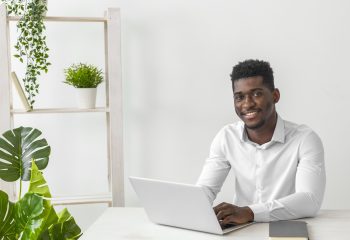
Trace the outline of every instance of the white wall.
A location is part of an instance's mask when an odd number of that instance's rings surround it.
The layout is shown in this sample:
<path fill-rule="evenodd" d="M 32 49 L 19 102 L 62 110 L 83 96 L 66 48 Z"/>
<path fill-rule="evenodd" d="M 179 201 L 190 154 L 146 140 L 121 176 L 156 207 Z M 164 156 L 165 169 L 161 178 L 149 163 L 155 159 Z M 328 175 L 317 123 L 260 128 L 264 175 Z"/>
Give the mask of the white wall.
<path fill-rule="evenodd" d="M 350 164 L 347 152 L 347 137 L 350 133 L 350 115 L 347 110 L 350 104 L 347 94 L 350 84 L 348 78 L 350 27 L 350 1 L 280 1 L 276 0 L 264 1 L 253 0 L 229 1 L 164 0 L 142 1 L 124 1 L 123 10 L 123 53 L 125 97 L 126 146 L 126 175 L 138 175 L 185 182 L 195 182 L 208 151 L 211 140 L 217 131 L 225 124 L 237 119 L 234 114 L 229 76 L 233 65 L 242 60 L 249 58 L 269 60 L 275 72 L 276 86 L 281 90 L 281 101 L 277 104 L 278 111 L 284 119 L 307 124 L 315 130 L 322 138 L 325 146 L 327 174 L 328 178 L 323 208 L 347 208 L 350 197 L 349 191 L 342 188 L 344 182 L 350 182 L 349 170 Z M 227 183 L 220 200 L 230 201 L 232 193 L 232 184 Z M 138 202 L 127 184 L 127 203 L 133 205 Z"/>
<path fill-rule="evenodd" d="M 276 108 L 284 119 L 306 124 L 316 130 L 323 140 L 326 153 L 327 187 L 323 208 L 348 208 L 350 193 L 343 185 L 350 180 L 346 138 L 350 135 L 350 115 L 347 110 L 350 104 L 347 94 L 350 84 L 348 80 L 350 29 L 350 1 L 252 0 L 165 0 L 75 1 L 49 0 L 49 15 L 102 16 L 106 7 L 122 7 L 122 35 L 125 130 L 125 176 L 134 175 L 190 183 L 195 182 L 207 155 L 212 138 L 222 126 L 237 119 L 234 113 L 229 75 L 233 66 L 239 61 L 249 58 L 269 60 L 275 72 L 276 86 L 281 90 L 281 99 Z M 77 192 L 86 193 L 103 187 L 106 179 L 98 180 L 105 172 L 105 165 L 97 162 L 103 158 L 105 130 L 100 115 L 85 118 L 78 116 L 49 116 L 37 118 L 26 117 L 18 120 L 43 130 L 53 148 L 52 158 L 46 173 L 52 192 L 64 193 Z M 91 62 L 103 67 L 101 31 L 98 27 L 86 28 L 74 25 L 66 32 L 57 25 L 48 27 L 52 66 L 46 80 L 42 80 L 42 90 L 37 106 L 69 106 L 75 103 L 72 89 L 62 84 L 63 79 L 62 69 L 74 61 Z M 92 206 L 71 208 L 85 229 L 106 206 Z M 140 205 L 126 178 L 126 206 Z M 229 178 L 218 200 L 230 201 L 233 189 Z M 103 96 L 100 90 L 99 104 L 103 104 Z"/>

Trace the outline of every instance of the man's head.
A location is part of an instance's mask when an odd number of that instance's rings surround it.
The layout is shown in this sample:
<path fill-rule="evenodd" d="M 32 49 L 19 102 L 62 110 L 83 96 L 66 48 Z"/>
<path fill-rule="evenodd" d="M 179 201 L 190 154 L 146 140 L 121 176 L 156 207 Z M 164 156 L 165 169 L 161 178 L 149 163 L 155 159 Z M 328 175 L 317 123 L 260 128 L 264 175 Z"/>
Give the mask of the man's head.
<path fill-rule="evenodd" d="M 238 81 L 238 80 L 250 77 L 261 76 L 263 79 L 263 84 L 272 91 L 275 89 L 273 71 L 269 63 L 264 61 L 258 60 L 254 60 L 250 59 L 239 63 L 233 67 L 233 70 L 231 75 L 231 80 L 233 84 L 232 86 L 234 89 L 234 82 Z"/>
<path fill-rule="evenodd" d="M 237 114 L 245 124 L 245 125 L 248 130 L 262 130 L 266 128 L 269 128 L 276 123 L 276 114 L 275 105 L 279 100 L 280 95 L 279 90 L 275 88 L 274 83 L 273 72 L 268 62 L 257 60 L 246 60 L 234 66 L 231 76 L 234 98 L 235 110 Z"/>

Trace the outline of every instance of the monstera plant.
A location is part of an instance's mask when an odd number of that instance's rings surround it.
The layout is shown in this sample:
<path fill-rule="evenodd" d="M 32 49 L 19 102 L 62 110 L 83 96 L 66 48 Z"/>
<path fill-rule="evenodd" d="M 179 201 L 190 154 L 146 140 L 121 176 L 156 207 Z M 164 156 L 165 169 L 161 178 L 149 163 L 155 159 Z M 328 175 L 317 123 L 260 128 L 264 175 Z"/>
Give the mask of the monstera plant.
<path fill-rule="evenodd" d="M 20 190 L 18 202 L 11 202 L 6 193 L 0 190 L 0 239 L 13 240 L 17 239 L 28 240 L 51 240 L 78 239 L 81 235 L 81 230 L 69 212 L 65 209 L 57 214 L 50 201 L 51 195 L 47 184 L 40 170 L 45 169 L 49 161 L 50 147 L 45 139 L 38 139 L 42 133 L 38 129 L 34 129 L 29 127 L 21 127 L 5 132 L 0 139 L 0 178 L 9 182 L 20 181 Z M 22 197 L 22 181 L 30 180 L 28 191 Z"/>

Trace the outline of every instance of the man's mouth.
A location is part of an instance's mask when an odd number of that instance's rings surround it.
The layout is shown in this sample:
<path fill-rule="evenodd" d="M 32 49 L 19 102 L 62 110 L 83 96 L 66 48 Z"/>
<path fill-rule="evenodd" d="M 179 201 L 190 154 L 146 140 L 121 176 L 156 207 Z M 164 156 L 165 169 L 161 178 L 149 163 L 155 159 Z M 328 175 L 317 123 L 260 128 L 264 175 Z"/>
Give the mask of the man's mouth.
<path fill-rule="evenodd" d="M 258 114 L 260 112 L 257 110 L 253 110 L 255 111 L 249 111 L 242 113 L 242 116 L 248 120 L 254 119 Z"/>

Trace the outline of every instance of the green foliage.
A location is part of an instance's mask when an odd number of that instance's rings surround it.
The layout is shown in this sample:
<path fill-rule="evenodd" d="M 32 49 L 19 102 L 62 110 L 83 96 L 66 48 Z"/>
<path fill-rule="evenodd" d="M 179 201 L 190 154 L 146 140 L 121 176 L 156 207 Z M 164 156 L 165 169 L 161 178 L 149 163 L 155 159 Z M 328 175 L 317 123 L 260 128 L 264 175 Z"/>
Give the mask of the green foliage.
<path fill-rule="evenodd" d="M 18 180 L 20 178 L 25 181 L 30 180 L 30 173 L 31 161 L 33 158 L 39 169 L 43 169 L 47 166 L 51 149 L 46 140 L 37 138 L 42 134 L 38 129 L 34 129 L 29 127 L 19 127 L 5 132 L 0 139 L 0 178 L 6 181 L 10 182 Z"/>
<path fill-rule="evenodd" d="M 21 198 L 15 203 L 9 201 L 7 194 L 0 190 L 0 240 L 56 240 L 77 239 L 82 235 L 81 230 L 67 209 L 62 210 L 58 215 L 50 202 L 51 194 L 47 183 L 39 169 L 39 164 L 48 165 L 34 159 L 36 147 L 34 146 L 39 146 L 38 142 L 46 144 L 41 145 L 41 149 L 50 149 L 45 139 L 35 140 L 41 133 L 39 130 L 26 127 L 20 127 L 4 133 L 4 138 L 0 139 L 0 154 L 3 154 L 0 160 L 0 166 L 3 167 L 0 172 L 7 179 L 17 179 L 22 175 L 13 170 L 11 163 L 4 167 L 8 163 L 12 156 L 7 150 L 14 151 L 18 151 L 16 156 L 21 156 L 21 149 L 27 149 L 33 146 L 26 155 L 30 155 L 33 159 L 27 164 L 29 168 L 25 171 L 30 174 L 30 182 L 28 192 Z M 48 150 L 47 160 L 50 152 Z M 19 158 L 18 162 L 23 162 Z M 12 173 L 16 177 L 11 177 Z M 6 159 L 2 158 L 6 155 Z"/>
<path fill-rule="evenodd" d="M 6 193 L 0 190 L 0 239 L 5 239 L 3 240 L 11 239 L 15 239 L 16 233 L 16 227 L 14 219 L 14 204 L 8 200 L 8 197 Z"/>
<path fill-rule="evenodd" d="M 67 209 L 63 209 L 60 213 L 57 214 L 50 202 L 45 196 L 51 196 L 45 180 L 39 170 L 34 161 L 32 163 L 31 178 L 29 190 L 20 200 L 15 203 L 10 202 L 6 193 L 0 190 L 0 239 L 9 240 L 15 240 L 19 239 L 26 240 L 56 240 L 77 239 L 82 235 L 81 230 Z M 43 188 L 38 184 L 39 182 L 44 183 L 45 187 Z"/>
<path fill-rule="evenodd" d="M 56 240 L 65 239 L 78 239 L 81 235 L 81 231 L 80 229 L 76 224 L 74 219 L 65 207 L 58 215 L 58 222 L 53 225 L 49 230 L 50 236 L 51 238 Z"/>
<path fill-rule="evenodd" d="M 46 44 L 45 27 L 43 19 L 45 12 L 47 11 L 46 0 L 1 0 L 7 5 L 8 14 L 13 14 L 20 17 L 20 19 L 17 23 L 17 27 L 19 34 L 15 47 L 16 51 L 15 57 L 21 62 L 26 65 L 26 71 L 24 79 L 23 77 L 24 86 L 30 106 L 32 107 L 35 101 L 35 97 L 39 92 L 38 76 L 43 72 L 47 72 L 50 64 L 52 63 L 48 62 L 48 53 L 49 49 Z"/>
<path fill-rule="evenodd" d="M 65 72 L 66 81 L 64 83 L 71 85 L 77 88 L 96 88 L 103 80 L 102 71 L 96 67 L 95 66 L 82 63 L 78 63 L 80 64 L 74 64 L 68 68 L 64 70 Z"/>
<path fill-rule="evenodd" d="M 29 192 L 38 194 L 46 198 L 51 198 L 51 194 L 48 187 L 47 183 L 38 168 L 36 164 L 33 164 L 31 168 L 32 169 L 31 174 L 30 183 L 28 191 Z"/>
<path fill-rule="evenodd" d="M 40 196 L 33 193 L 26 193 L 23 198 L 20 199 L 15 205 L 15 213 L 14 217 L 16 225 L 16 232 L 17 234 L 21 233 L 21 239 L 33 239 L 35 235 L 37 235 L 40 228 L 41 223 L 42 219 L 39 218 L 43 211 L 44 210 L 43 205 L 43 198 Z"/>

